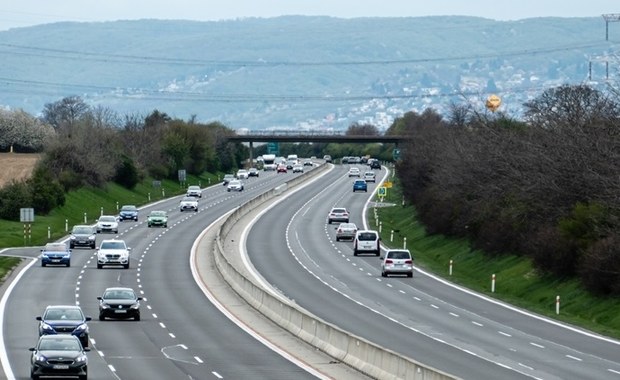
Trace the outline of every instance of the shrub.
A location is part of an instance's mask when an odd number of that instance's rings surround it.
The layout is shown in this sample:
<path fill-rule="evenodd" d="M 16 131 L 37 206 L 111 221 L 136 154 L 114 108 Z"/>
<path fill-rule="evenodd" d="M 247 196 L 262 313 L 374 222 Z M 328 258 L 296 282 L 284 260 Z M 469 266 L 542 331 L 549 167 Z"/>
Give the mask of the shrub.
<path fill-rule="evenodd" d="M 133 161 L 130 157 L 125 156 L 116 171 L 114 181 L 128 189 L 133 189 L 137 185 L 140 180 L 140 176 L 138 170 L 135 165 Z"/>
<path fill-rule="evenodd" d="M 28 208 L 32 207 L 32 200 L 30 190 L 25 181 L 16 182 L 15 181 L 0 189 L 0 218 L 10 220 L 19 221 L 20 217 L 20 208 Z"/>
<path fill-rule="evenodd" d="M 595 294 L 602 295 L 612 295 L 616 296 L 620 295 L 620 236 L 615 234 L 598 241 L 593 244 L 585 251 L 582 264 L 579 271 L 580 276 L 583 283 L 586 288 Z"/>

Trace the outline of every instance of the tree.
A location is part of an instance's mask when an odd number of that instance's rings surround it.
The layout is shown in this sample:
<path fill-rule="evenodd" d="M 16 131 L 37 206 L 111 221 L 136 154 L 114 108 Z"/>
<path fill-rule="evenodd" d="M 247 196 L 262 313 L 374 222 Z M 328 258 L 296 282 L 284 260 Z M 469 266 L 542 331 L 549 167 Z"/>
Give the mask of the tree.
<path fill-rule="evenodd" d="M 29 152 L 37 152 L 42 150 L 46 141 L 54 136 L 55 132 L 51 126 L 44 124 L 39 120 L 28 114 L 22 110 L 10 111 L 0 109 L 0 149 L 14 149 L 14 151 Z"/>
<path fill-rule="evenodd" d="M 45 104 L 43 111 L 43 120 L 47 123 L 53 126 L 56 130 L 67 129 L 69 135 L 71 132 L 71 126 L 89 111 L 90 107 L 78 96 L 69 96 L 71 97 L 66 97 L 57 102 Z"/>
<path fill-rule="evenodd" d="M 349 136 L 379 136 L 380 132 L 376 126 L 369 124 L 358 124 L 356 123 L 349 126 L 345 134 Z"/>

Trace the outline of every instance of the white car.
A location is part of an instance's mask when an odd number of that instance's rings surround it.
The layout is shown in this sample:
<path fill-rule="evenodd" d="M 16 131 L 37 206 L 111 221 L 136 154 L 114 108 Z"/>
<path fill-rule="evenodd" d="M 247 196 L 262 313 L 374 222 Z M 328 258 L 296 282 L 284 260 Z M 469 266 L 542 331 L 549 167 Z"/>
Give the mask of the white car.
<path fill-rule="evenodd" d="M 237 172 L 236 178 L 239 179 L 248 179 L 249 175 L 249 173 L 247 170 L 243 169 L 239 169 Z"/>
<path fill-rule="evenodd" d="M 181 212 L 186 211 L 192 211 L 197 212 L 198 210 L 198 202 L 196 198 L 194 197 L 185 197 L 181 200 L 179 208 Z"/>
<path fill-rule="evenodd" d="M 304 171 L 304 167 L 303 165 L 298 163 L 299 164 L 295 164 L 292 169 L 293 173 L 300 172 L 298 173 L 303 173 Z"/>
<path fill-rule="evenodd" d="M 349 177 L 360 177 L 361 173 L 359 168 L 355 167 L 353 167 L 349 169 L 348 174 Z"/>
<path fill-rule="evenodd" d="M 227 189 L 228 192 L 233 191 L 243 191 L 244 189 L 244 185 L 242 181 L 238 180 L 233 180 L 229 182 Z"/>
<path fill-rule="evenodd" d="M 403 274 L 411 278 L 413 274 L 413 265 L 412 267 L 413 259 L 409 250 L 403 249 L 391 249 L 386 251 L 385 256 L 381 257 L 382 261 L 381 266 L 381 273 L 382 277 L 386 277 L 391 274 Z"/>
<path fill-rule="evenodd" d="M 101 269 L 105 265 L 109 265 L 122 266 L 126 269 L 128 269 L 130 264 L 130 257 L 129 253 L 131 249 L 126 244 L 124 240 L 118 240 L 113 239 L 102 241 L 97 252 L 97 269 Z"/>
<path fill-rule="evenodd" d="M 367 182 L 371 182 L 375 183 L 376 181 L 376 176 L 374 172 L 372 171 L 366 171 L 364 174 L 364 180 Z"/>
<path fill-rule="evenodd" d="M 97 233 L 107 232 L 112 233 L 118 233 L 118 219 L 116 216 L 108 215 L 103 215 L 98 218 L 96 228 Z"/>
<path fill-rule="evenodd" d="M 198 186 L 192 185 L 194 186 L 189 186 L 186 193 L 186 196 L 191 197 L 196 197 L 201 198 L 202 194 L 202 191 L 200 187 Z"/>

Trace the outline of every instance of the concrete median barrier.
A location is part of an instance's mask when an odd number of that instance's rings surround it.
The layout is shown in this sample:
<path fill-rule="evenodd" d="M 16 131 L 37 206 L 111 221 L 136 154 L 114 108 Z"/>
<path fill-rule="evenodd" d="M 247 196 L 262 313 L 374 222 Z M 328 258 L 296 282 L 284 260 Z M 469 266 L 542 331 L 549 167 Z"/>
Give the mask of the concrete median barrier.
<path fill-rule="evenodd" d="M 293 303 L 284 302 L 256 283 L 234 265 L 227 256 L 240 253 L 231 251 L 225 243 L 236 226 L 242 225 L 239 221 L 246 215 L 266 202 L 285 193 L 309 178 L 321 174 L 328 166 L 322 165 L 317 168 L 294 178 L 286 183 L 261 195 L 238 207 L 225 221 L 217 235 L 213 253 L 217 268 L 231 288 L 253 307 L 287 331 L 331 356 L 336 360 L 343 362 L 371 377 L 378 379 L 435 380 L 459 379 L 423 364 L 354 335 L 336 326 L 322 320 L 306 310 Z"/>

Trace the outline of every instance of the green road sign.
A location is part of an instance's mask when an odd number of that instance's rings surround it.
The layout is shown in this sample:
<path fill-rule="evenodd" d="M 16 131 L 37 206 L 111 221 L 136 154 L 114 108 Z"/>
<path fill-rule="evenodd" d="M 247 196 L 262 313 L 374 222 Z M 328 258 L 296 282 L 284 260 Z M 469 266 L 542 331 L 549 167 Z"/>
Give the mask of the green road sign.
<path fill-rule="evenodd" d="M 396 148 L 394 148 L 393 151 L 393 158 L 394 160 L 398 160 L 400 157 L 400 149 Z"/>
<path fill-rule="evenodd" d="M 387 188 L 382 186 L 383 187 L 378 187 L 378 193 L 377 191 L 378 196 L 383 197 L 385 197 L 387 193 Z"/>
<path fill-rule="evenodd" d="M 276 142 L 269 142 L 267 145 L 267 153 L 269 154 L 273 154 L 278 155 L 279 153 L 279 144 Z"/>

